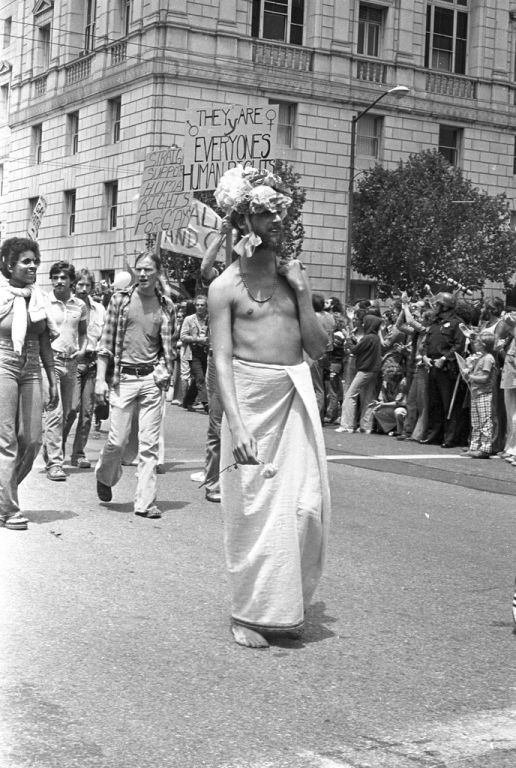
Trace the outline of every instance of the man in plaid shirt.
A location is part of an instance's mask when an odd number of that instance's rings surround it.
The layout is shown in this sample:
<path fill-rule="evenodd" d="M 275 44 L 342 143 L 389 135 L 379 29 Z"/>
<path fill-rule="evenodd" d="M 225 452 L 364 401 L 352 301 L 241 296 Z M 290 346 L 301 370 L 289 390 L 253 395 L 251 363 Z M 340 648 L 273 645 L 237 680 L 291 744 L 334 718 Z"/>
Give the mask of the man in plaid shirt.
<path fill-rule="evenodd" d="M 138 479 L 134 503 L 135 514 L 149 518 L 157 518 L 162 515 L 156 504 L 156 473 L 158 461 L 158 447 L 163 404 L 163 391 L 167 389 L 170 383 L 175 353 L 172 337 L 175 325 L 175 311 L 173 303 L 164 293 L 160 282 L 161 261 L 155 253 L 139 255 L 135 266 L 136 284 L 123 291 L 114 294 L 108 307 L 98 355 L 98 366 L 95 390 L 97 402 L 106 402 L 109 396 L 111 418 L 109 435 L 96 467 L 97 493 L 100 501 L 109 502 L 112 498 L 112 488 L 122 476 L 122 455 L 129 438 L 135 408 L 138 413 Z M 105 379 L 110 359 L 114 366 L 111 389 Z"/>

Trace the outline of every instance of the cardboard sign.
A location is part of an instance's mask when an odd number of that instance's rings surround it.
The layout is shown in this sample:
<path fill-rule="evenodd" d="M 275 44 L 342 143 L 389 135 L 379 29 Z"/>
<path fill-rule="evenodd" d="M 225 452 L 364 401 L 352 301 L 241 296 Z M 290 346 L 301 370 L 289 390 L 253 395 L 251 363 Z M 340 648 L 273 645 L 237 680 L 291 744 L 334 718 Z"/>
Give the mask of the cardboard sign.
<path fill-rule="evenodd" d="M 40 196 L 33 210 L 30 221 L 27 228 L 27 233 L 30 239 L 36 241 L 42 218 L 47 208 L 47 203 L 44 197 Z"/>
<path fill-rule="evenodd" d="M 215 189 L 221 176 L 225 171 L 238 165 L 272 169 L 276 155 L 276 141 L 279 107 L 275 105 L 253 106 L 205 106 L 187 111 L 184 142 L 184 189 L 193 191 Z"/>
<path fill-rule="evenodd" d="M 161 244 L 161 248 L 174 252 L 202 259 L 213 240 L 219 238 L 222 220 L 210 207 L 194 199 L 191 204 L 190 217 L 187 227 L 182 227 L 167 233 Z M 221 247 L 215 260 L 225 261 L 225 254 L 224 241 L 222 241 Z"/>
<path fill-rule="evenodd" d="M 135 224 L 134 235 L 144 235 L 177 229 L 188 226 L 192 196 L 191 191 L 183 191 L 183 154 L 181 149 L 176 147 L 151 152 L 145 159 Z"/>

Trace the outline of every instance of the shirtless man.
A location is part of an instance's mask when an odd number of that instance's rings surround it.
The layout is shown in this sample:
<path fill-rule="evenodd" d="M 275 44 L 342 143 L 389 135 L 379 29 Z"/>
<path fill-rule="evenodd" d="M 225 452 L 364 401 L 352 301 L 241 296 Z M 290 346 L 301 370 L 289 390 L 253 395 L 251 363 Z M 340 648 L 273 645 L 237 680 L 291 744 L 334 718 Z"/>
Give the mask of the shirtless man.
<path fill-rule="evenodd" d="M 238 257 L 209 287 L 209 303 L 213 351 L 224 415 L 222 430 L 221 489 L 225 518 L 225 548 L 232 589 L 232 633 L 237 643 L 251 647 L 267 647 L 267 636 L 300 634 L 304 614 L 321 574 L 329 513 L 329 497 L 322 431 L 308 366 L 303 360 L 303 350 L 314 360 L 323 355 L 328 337 L 315 316 L 306 270 L 297 259 L 278 262 L 277 251 L 281 239 L 282 219 L 291 200 L 277 189 L 279 178 L 264 185 L 258 172 L 251 169 L 244 172 L 253 191 L 243 200 L 225 205 L 235 227 L 244 235 L 234 248 Z M 237 462 L 238 471 L 224 472 L 226 466 Z M 224 207 L 220 193 L 217 204 Z"/>

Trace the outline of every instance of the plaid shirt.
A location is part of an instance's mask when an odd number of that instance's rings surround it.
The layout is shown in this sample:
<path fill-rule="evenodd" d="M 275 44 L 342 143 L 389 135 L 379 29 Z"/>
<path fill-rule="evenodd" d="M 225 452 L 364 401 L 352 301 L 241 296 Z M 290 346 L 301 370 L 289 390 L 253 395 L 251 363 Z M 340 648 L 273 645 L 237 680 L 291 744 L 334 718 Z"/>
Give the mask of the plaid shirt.
<path fill-rule="evenodd" d="M 107 308 L 104 326 L 99 345 L 98 356 L 113 358 L 114 362 L 114 368 L 112 386 L 116 387 L 120 380 L 121 355 L 127 326 L 130 301 L 136 286 L 133 286 L 124 291 L 115 292 Z M 164 364 L 168 372 L 172 373 L 173 363 L 177 355 L 175 345 L 172 339 L 175 327 L 175 308 L 173 302 L 158 290 L 155 291 L 161 306 L 161 323 L 160 334 L 161 348 L 160 363 Z"/>

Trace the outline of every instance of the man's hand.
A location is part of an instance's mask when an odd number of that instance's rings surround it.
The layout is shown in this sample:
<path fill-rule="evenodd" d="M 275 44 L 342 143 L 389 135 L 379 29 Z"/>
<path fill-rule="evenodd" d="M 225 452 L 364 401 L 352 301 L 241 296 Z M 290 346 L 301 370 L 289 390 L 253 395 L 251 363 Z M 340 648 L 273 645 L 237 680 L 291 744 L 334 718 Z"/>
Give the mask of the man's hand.
<path fill-rule="evenodd" d="M 292 287 L 294 291 L 300 291 L 308 289 L 308 283 L 306 275 L 306 269 L 302 263 L 296 259 L 280 259 L 278 262 L 278 273 L 286 278 L 288 284 Z"/>
<path fill-rule="evenodd" d="M 106 381 L 96 380 L 95 385 L 95 399 L 97 404 L 103 404 L 108 402 L 109 398 L 109 387 Z"/>
<path fill-rule="evenodd" d="M 433 363 L 433 360 L 430 358 L 426 356 L 424 356 L 423 355 L 422 360 L 426 368 L 428 368 L 432 367 Z"/>
<path fill-rule="evenodd" d="M 258 464 L 260 463 L 257 457 L 257 443 L 254 437 L 242 428 L 232 434 L 233 438 L 233 453 L 235 460 L 238 464 Z"/>
<path fill-rule="evenodd" d="M 45 410 L 49 411 L 54 410 L 57 406 L 59 402 L 58 390 L 56 382 L 49 385 L 49 397 L 48 401 L 45 406 Z"/>
<path fill-rule="evenodd" d="M 434 361 L 434 366 L 439 369 L 442 369 L 446 362 L 446 358 L 443 356 Z"/>

